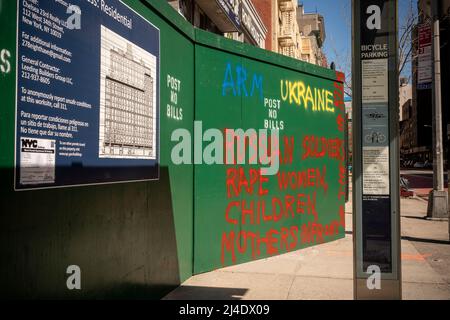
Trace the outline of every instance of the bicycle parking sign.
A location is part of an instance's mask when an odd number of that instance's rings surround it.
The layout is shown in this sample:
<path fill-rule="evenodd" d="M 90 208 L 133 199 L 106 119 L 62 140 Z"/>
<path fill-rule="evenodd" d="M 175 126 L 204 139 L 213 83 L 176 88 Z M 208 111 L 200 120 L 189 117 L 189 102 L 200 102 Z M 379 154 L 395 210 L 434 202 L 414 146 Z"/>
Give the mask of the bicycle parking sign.
<path fill-rule="evenodd" d="M 399 207 L 398 128 L 398 73 L 396 68 L 397 62 L 397 0 L 363 0 L 353 2 L 353 14 L 355 23 L 354 52 L 354 114 L 354 169 L 354 207 L 355 275 L 355 299 L 378 298 L 401 298 L 400 272 L 399 219 Z M 366 280 L 369 276 L 368 270 L 374 267 L 381 272 L 380 290 L 366 287 Z"/>

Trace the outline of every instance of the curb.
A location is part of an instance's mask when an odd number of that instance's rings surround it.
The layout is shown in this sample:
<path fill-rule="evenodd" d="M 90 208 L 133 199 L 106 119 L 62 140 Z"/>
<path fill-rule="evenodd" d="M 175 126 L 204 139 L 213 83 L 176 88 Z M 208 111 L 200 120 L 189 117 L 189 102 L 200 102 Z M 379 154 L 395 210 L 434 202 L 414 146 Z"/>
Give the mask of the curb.
<path fill-rule="evenodd" d="M 426 200 L 422 198 L 419 196 L 414 192 L 414 196 L 411 198 L 414 199 L 427 203 L 428 203 L 428 200 Z"/>

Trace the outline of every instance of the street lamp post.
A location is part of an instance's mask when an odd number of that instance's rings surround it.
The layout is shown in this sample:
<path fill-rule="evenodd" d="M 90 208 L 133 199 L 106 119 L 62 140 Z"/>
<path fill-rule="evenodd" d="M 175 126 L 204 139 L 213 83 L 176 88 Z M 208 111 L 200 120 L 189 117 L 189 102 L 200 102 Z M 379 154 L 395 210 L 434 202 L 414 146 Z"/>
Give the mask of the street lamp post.
<path fill-rule="evenodd" d="M 438 1 L 431 1 L 431 7 L 433 26 L 433 53 L 434 61 L 433 65 L 434 69 L 433 76 L 433 105 L 432 110 L 433 132 L 433 190 L 430 192 L 428 206 L 428 217 L 435 218 L 443 218 L 448 216 L 448 195 L 444 188 L 443 148 L 442 115 L 441 86 L 440 48 L 440 29 L 439 16 Z"/>

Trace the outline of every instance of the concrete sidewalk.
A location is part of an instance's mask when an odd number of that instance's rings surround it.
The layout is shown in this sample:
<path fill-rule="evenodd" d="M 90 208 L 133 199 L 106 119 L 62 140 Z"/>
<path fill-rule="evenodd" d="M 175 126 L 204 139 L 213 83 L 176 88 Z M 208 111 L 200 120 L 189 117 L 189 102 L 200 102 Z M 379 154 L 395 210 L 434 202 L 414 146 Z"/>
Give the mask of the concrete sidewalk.
<path fill-rule="evenodd" d="M 346 238 L 337 241 L 271 258 L 260 260 L 203 274 L 192 277 L 163 299 L 221 299 L 225 300 L 234 299 L 332 299 L 353 299 L 352 225 L 351 204 L 346 207 Z M 450 243 L 448 239 L 448 221 L 431 221 L 425 219 L 427 203 L 419 198 L 402 199 L 402 261 L 403 283 L 403 299 L 450 299 Z"/>

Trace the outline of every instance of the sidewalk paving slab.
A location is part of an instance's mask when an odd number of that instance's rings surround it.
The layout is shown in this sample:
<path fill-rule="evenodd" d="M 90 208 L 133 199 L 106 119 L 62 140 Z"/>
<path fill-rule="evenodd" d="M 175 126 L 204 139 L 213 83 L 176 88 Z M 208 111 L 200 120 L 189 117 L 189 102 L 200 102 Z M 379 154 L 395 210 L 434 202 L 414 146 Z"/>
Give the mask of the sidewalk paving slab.
<path fill-rule="evenodd" d="M 201 300 L 216 299 L 226 300 L 230 299 L 261 300 L 273 299 L 280 300 L 290 299 L 297 300 L 340 300 L 353 299 L 353 247 L 351 229 L 351 202 L 346 207 L 346 235 L 343 239 L 274 257 L 255 261 L 222 269 L 192 277 L 163 299 L 197 299 Z M 449 278 L 444 275 L 450 273 L 450 243 L 448 243 L 448 221 L 426 221 L 426 203 L 422 199 L 402 199 L 402 255 L 403 299 L 450 299 L 450 287 Z M 433 267 L 431 263 L 439 263 L 439 256 L 441 260 L 440 269 Z M 420 251 L 415 247 L 420 245 Z"/>

